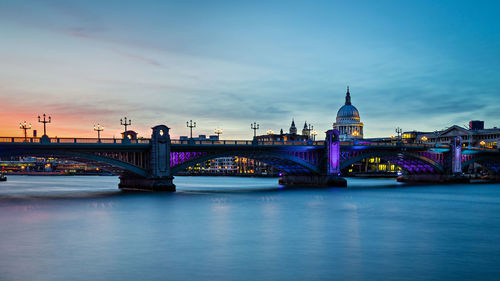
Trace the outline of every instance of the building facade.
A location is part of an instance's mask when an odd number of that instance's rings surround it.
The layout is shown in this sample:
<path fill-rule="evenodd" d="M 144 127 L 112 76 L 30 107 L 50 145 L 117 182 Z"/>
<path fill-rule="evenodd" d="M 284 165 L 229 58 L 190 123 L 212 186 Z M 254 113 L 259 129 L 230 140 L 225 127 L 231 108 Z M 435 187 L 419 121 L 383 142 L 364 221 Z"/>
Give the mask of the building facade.
<path fill-rule="evenodd" d="M 311 132 L 312 131 L 307 123 L 307 122 L 304 123 L 304 127 L 302 131 L 302 134 L 297 134 L 298 131 L 294 121 L 292 118 L 292 122 L 288 133 L 284 133 L 282 128 L 279 134 L 271 133 L 269 133 L 265 135 L 260 135 L 255 137 L 256 140 L 261 141 L 280 141 L 278 142 L 287 141 L 306 141 L 310 140 Z"/>
<path fill-rule="evenodd" d="M 339 131 L 339 137 L 341 141 L 346 141 L 350 140 L 363 139 L 363 124 L 360 120 L 359 112 L 356 107 L 352 105 L 350 96 L 349 87 L 347 89 L 345 100 L 345 104 L 339 109 L 337 114 L 336 121 L 333 125 L 333 128 Z"/>
<path fill-rule="evenodd" d="M 464 147 L 471 147 L 498 148 L 500 141 L 500 129 L 496 127 L 485 129 L 484 126 L 484 121 L 473 120 L 469 122 L 469 127 L 465 128 L 457 125 L 454 125 L 444 130 L 440 130 L 432 132 L 411 131 L 403 133 L 402 137 L 404 142 L 411 143 L 449 144 L 456 137 L 458 136 L 462 138 L 462 143 Z"/>

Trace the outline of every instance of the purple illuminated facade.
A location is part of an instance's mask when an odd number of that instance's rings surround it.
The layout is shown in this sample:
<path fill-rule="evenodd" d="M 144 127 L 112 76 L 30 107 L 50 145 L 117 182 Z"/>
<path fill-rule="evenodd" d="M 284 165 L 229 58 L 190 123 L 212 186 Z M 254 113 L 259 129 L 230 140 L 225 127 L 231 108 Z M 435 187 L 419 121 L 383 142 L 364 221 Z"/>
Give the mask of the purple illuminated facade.
<path fill-rule="evenodd" d="M 326 139 L 327 153 L 327 159 L 328 163 L 327 170 L 327 175 L 331 175 L 340 176 L 340 153 L 339 134 L 339 130 L 328 130 Z"/>
<path fill-rule="evenodd" d="M 450 148 L 452 152 L 452 161 L 451 159 L 452 167 L 452 174 L 462 173 L 462 138 L 459 136 L 457 136 L 452 143 L 451 148 Z"/>

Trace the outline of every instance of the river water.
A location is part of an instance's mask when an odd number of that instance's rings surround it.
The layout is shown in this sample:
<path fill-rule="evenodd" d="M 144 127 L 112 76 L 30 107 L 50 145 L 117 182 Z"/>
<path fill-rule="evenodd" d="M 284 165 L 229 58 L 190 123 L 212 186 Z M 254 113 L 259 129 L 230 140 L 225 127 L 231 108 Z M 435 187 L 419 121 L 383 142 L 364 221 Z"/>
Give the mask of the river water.
<path fill-rule="evenodd" d="M 311 280 L 500 280 L 500 184 L 412 186 L 397 184 L 393 179 L 348 179 L 348 189 L 280 188 L 276 178 L 176 177 L 177 193 L 130 193 L 117 190 L 118 178 L 84 176 L 62 177 L 9 176 L 7 182 L 0 182 L 0 280 Z"/>

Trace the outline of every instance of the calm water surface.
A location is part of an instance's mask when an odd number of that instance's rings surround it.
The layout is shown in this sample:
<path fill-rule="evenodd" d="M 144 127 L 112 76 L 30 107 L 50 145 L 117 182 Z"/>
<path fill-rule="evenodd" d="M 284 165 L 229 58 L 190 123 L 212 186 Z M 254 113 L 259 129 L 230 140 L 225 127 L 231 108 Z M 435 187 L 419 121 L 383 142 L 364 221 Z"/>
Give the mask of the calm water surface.
<path fill-rule="evenodd" d="M 0 280 L 291 280 L 500 280 L 500 185 L 490 184 L 431 186 L 403 186 L 390 179 L 350 179 L 348 189 L 282 189 L 277 184 L 277 179 L 250 178 L 176 177 L 177 193 L 128 193 L 117 190 L 118 179 L 114 177 L 49 177 L 9 176 L 7 182 L 0 182 Z"/>

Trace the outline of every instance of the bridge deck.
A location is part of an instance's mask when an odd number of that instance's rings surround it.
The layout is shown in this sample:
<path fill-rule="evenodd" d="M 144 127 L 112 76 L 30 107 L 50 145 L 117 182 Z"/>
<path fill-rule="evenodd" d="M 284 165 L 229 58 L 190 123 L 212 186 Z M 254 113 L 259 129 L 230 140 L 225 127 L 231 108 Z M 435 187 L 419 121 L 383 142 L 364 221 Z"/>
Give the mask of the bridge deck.
<path fill-rule="evenodd" d="M 297 146 L 295 147 L 322 148 L 326 145 L 324 141 L 259 141 L 255 142 L 251 140 L 185 140 L 171 139 L 172 148 L 177 147 L 196 147 L 223 146 L 229 149 L 240 147 L 253 147 L 257 146 L 261 147 L 270 146 L 274 147 L 279 146 L 288 147 Z M 130 149 L 134 146 L 145 147 L 149 146 L 150 138 L 143 138 L 128 140 L 113 138 L 79 138 L 55 137 L 42 144 L 61 148 L 66 145 L 66 147 L 76 147 L 83 148 L 83 145 L 92 145 L 92 147 L 109 148 L 113 147 Z M 348 141 L 340 142 L 341 147 L 348 149 L 357 149 L 372 148 L 379 149 L 403 147 L 409 149 L 440 149 L 444 151 L 448 150 L 450 146 L 446 144 L 430 144 L 426 143 L 408 144 L 395 141 L 389 142 L 373 142 L 361 140 L 359 141 Z M 14 144 L 30 146 L 35 145 L 38 149 L 42 143 L 40 138 L 31 137 L 27 138 L 21 137 L 0 137 L 0 144 Z M 464 147 L 463 154 L 472 154 L 480 152 L 499 152 L 499 150 L 490 148 Z"/>

